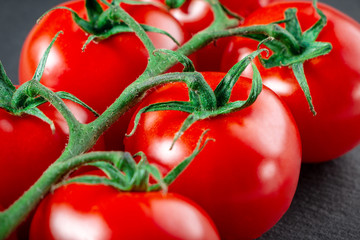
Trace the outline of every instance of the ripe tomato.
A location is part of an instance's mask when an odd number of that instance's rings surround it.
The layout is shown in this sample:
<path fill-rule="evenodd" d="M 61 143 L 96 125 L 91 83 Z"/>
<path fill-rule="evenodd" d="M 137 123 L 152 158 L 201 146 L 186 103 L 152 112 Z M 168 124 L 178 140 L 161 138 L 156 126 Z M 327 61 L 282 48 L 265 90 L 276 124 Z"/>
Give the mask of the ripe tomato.
<path fill-rule="evenodd" d="M 214 19 L 213 13 L 210 6 L 206 1 L 202 0 L 187 0 L 180 8 L 170 9 L 170 13 L 182 24 L 183 24 L 187 32 L 194 34 L 204 29 L 210 25 Z M 276 0 L 245 0 L 241 1 L 225 0 L 219 0 L 223 5 L 233 12 L 243 17 L 247 16 L 254 11 L 259 8 L 267 5 Z M 165 5 L 165 0 L 141 0 L 148 2 L 158 2 Z"/>
<path fill-rule="evenodd" d="M 216 228 L 205 212 L 196 205 L 180 195 L 174 194 L 164 194 L 160 192 L 151 192 L 147 193 L 121 192 L 108 186 L 98 185 L 70 184 L 57 189 L 53 194 L 49 194 L 39 205 L 32 222 L 30 232 L 30 240 L 71 239 L 97 239 L 101 240 L 118 239 L 140 240 L 145 239 L 171 239 L 218 240 L 219 238 Z"/>
<path fill-rule="evenodd" d="M 71 13 L 65 10 L 57 10 L 50 13 L 39 22 L 30 32 L 23 46 L 20 59 L 19 76 L 20 83 L 30 80 L 36 68 L 43 53 L 56 33 L 61 30 L 64 32 L 56 41 L 50 53 L 41 82 L 45 85 L 55 90 L 66 91 L 73 94 L 100 113 L 104 111 L 119 96 L 122 91 L 144 71 L 148 61 L 148 54 L 144 46 L 134 33 L 121 33 L 104 40 L 88 44 L 84 53 L 81 49 L 89 36 L 73 21 Z M 167 31 L 181 43 L 185 41 L 186 36 L 179 23 L 163 9 L 148 5 L 140 6 L 134 6 L 124 5 L 125 10 L 139 22 Z M 124 136 L 131 114 L 122 117 L 106 137 L 106 143 L 109 149 L 120 149 L 122 143 L 121 136 Z M 171 39 L 158 33 L 148 33 L 155 46 L 159 48 L 175 49 L 176 45 Z M 60 5 L 73 9 L 82 17 L 86 17 L 85 1 L 71 1 Z"/>
<path fill-rule="evenodd" d="M 289 207 L 297 185 L 300 170 L 301 154 L 300 138 L 294 121 L 288 109 L 271 90 L 265 88 L 253 105 L 241 111 L 196 122 L 180 137 L 171 151 L 169 149 L 174 136 L 179 129 L 188 114 L 177 111 L 167 111 L 149 112 L 142 115 L 137 129 L 134 135 L 125 139 L 125 150 L 132 152 L 143 151 L 148 158 L 149 162 L 157 165 L 163 174 L 167 173 L 183 159 L 191 153 L 204 129 L 210 129 L 206 136 L 215 139 L 215 143 L 210 141 L 182 174 L 170 186 L 169 190 L 183 195 L 195 201 L 207 211 L 219 230 L 221 239 L 252 239 L 258 237 L 273 226 L 281 217 Z M 187 89 L 184 85 L 176 83 L 161 88 L 142 101 L 141 107 L 157 102 L 172 101 L 188 101 Z M 241 77 L 234 89 L 230 101 L 246 99 L 251 87 L 251 83 L 249 79 Z M 213 90 L 225 74 L 219 73 L 203 73 Z"/>
<path fill-rule="evenodd" d="M 170 10 L 170 13 L 184 26 L 185 30 L 191 34 L 195 34 L 209 26 L 214 20 L 213 14 L 209 4 L 203 0 L 188 0 L 179 8 Z M 195 66 L 198 71 L 221 71 L 220 67 L 222 55 L 229 41 L 229 38 L 222 38 L 198 51 L 191 56 L 196 60 Z M 276 1 L 277 0 L 243 0 L 239 1 L 233 0 L 219 0 L 223 5 L 233 12 L 243 17 L 247 17 L 252 12 L 259 8 Z M 151 1 L 163 3 L 166 1 L 164 0 L 141 0 L 144 1 L 151 2 Z"/>
<path fill-rule="evenodd" d="M 327 24 L 318 37 L 318 41 L 330 42 L 333 48 L 330 54 L 306 61 L 304 65 L 304 69 L 317 115 L 313 116 L 305 99 L 304 95 L 289 67 L 278 67 L 267 69 L 261 66 L 260 61 L 256 62 L 265 85 L 269 87 L 282 97 L 290 108 L 298 125 L 302 141 L 304 162 L 321 162 L 336 158 L 350 150 L 360 142 L 360 64 L 360 47 L 357 40 L 360 36 L 360 24 L 340 12 L 324 4 L 319 4 L 320 8 L 328 18 Z M 289 8 L 298 8 L 297 13 L 302 29 L 306 30 L 319 19 L 317 14 L 310 2 L 285 2 L 272 5 L 256 11 L 245 20 L 245 25 L 265 24 L 283 19 L 285 10 Z M 223 70 L 226 70 L 245 55 L 257 48 L 257 42 L 238 37 L 232 40 L 223 56 Z"/>
<path fill-rule="evenodd" d="M 38 179 L 48 166 L 60 156 L 64 149 L 66 144 L 69 132 L 67 124 L 65 120 L 57 110 L 48 104 L 44 104 L 39 108 L 54 122 L 55 130 L 53 133 L 49 125 L 38 118 L 30 115 L 15 116 L 0 108 L 0 144 L 1 148 L 0 155 L 0 164 L 2 173 L 0 175 L 0 204 L 7 208 L 13 202 Z M 94 118 L 90 112 L 82 107 L 72 102 L 66 101 L 67 105 L 80 122 L 85 123 L 92 121 Z M 99 139 L 96 150 L 103 150 L 103 140 Z"/>
<path fill-rule="evenodd" d="M 212 11 L 208 3 L 202 0 L 191 0 L 186 2 L 186 3 L 182 8 L 171 10 L 171 12 L 176 19 L 183 23 L 186 30 L 191 33 L 194 34 L 210 25 L 214 18 Z M 196 60 L 195 66 L 198 71 L 221 71 L 220 67 L 221 63 L 222 55 L 229 41 L 229 38 L 222 38 L 198 51 L 194 53 L 194 57 Z M 240 1 L 228 0 L 219 0 L 223 5 L 233 12 L 243 17 L 247 17 L 252 12 L 259 8 L 268 5 L 275 0 L 244 0 Z"/>

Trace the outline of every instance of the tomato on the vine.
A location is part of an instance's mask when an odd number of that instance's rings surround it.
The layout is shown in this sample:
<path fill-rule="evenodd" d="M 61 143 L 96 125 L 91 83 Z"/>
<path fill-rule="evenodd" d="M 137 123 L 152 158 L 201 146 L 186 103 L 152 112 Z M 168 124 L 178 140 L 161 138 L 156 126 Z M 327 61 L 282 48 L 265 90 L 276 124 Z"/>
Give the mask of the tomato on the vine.
<path fill-rule="evenodd" d="M 187 32 L 191 34 L 195 34 L 209 26 L 213 22 L 214 18 L 213 13 L 209 4 L 209 3 L 203 0 L 186 0 L 184 4 L 180 8 L 170 9 L 169 11 L 184 27 Z M 198 51 L 191 56 L 196 59 L 195 66 L 198 71 L 220 71 L 220 69 L 222 55 L 229 41 L 229 38 L 222 38 Z M 255 10 L 276 1 L 277 0 L 244 0 L 240 1 L 230 0 L 220 0 L 221 3 L 232 12 L 242 17 L 246 17 Z M 164 4 L 166 0 L 141 0 L 148 2 L 157 2 Z"/>
<path fill-rule="evenodd" d="M 360 36 L 360 24 L 332 7 L 319 3 L 319 7 L 327 17 L 327 23 L 316 40 L 323 42 L 330 42 L 333 48 L 329 54 L 309 60 L 304 63 L 304 70 L 317 116 L 312 114 L 301 89 L 290 68 L 286 67 L 277 67 L 266 69 L 256 60 L 256 64 L 263 79 L 264 84 L 276 92 L 288 105 L 298 125 L 302 141 L 304 162 L 322 162 L 336 158 L 350 150 L 360 143 L 360 64 L 360 47 L 358 43 Z M 260 9 L 246 18 L 244 25 L 247 26 L 259 24 L 266 24 L 284 19 L 284 11 L 289 8 L 297 8 L 297 14 L 302 30 L 306 30 L 314 24 L 319 18 L 311 2 L 282 2 Z M 258 42 L 240 37 L 234 37 L 224 54 L 222 62 L 222 70 L 226 70 L 245 55 L 257 48 Z"/>
<path fill-rule="evenodd" d="M 209 3 L 203 0 L 186 0 L 184 4 L 179 8 L 170 9 L 170 13 L 180 22 L 189 33 L 194 34 L 206 28 L 213 22 L 214 18 L 211 8 Z M 225 0 L 220 0 L 220 3 L 224 5 L 228 9 L 234 13 L 242 17 L 246 17 L 247 16 L 254 11 L 275 1 L 276 0 L 245 0 L 241 1 Z M 148 2 L 158 2 L 165 5 L 165 0 L 141 0 Z"/>
<path fill-rule="evenodd" d="M 2 173 L 0 175 L 0 204 L 7 208 L 10 205 L 24 193 L 41 175 L 60 155 L 64 150 L 68 139 L 69 131 L 67 123 L 60 113 L 53 107 L 48 104 L 44 104 L 39 107 L 54 123 L 55 129 L 53 133 L 50 125 L 37 117 L 25 114 L 18 116 L 13 115 L 0 108 L 0 144 L 1 148 L 0 155 L 0 164 Z M 88 123 L 94 119 L 93 114 L 79 105 L 70 101 L 66 101 L 67 105 L 77 119 L 82 123 Z M 103 139 L 99 139 L 95 149 L 100 150 L 104 149 Z"/>
<path fill-rule="evenodd" d="M 143 114 L 134 135 L 125 139 L 125 149 L 130 152 L 144 151 L 149 162 L 157 165 L 163 174 L 167 173 L 187 156 L 191 153 L 203 131 L 209 129 L 205 137 L 215 139 L 215 142 L 209 142 L 188 167 L 170 186 L 170 191 L 181 194 L 195 201 L 207 211 L 217 226 L 222 239 L 252 239 L 258 237 L 273 226 L 278 221 L 288 208 L 295 192 L 299 175 L 301 159 L 301 150 L 300 139 L 296 125 L 288 109 L 272 91 L 265 88 L 253 105 L 239 111 L 199 121 L 193 124 L 176 142 L 173 149 L 169 150 L 174 137 L 188 114 L 183 112 L 175 111 L 167 111 L 147 112 Z M 140 107 L 144 107 L 157 102 L 178 101 L 188 101 L 188 92 L 186 86 L 179 83 L 164 86 L 145 98 Z M 246 99 L 250 91 L 251 85 L 250 79 L 241 77 L 232 92 L 231 101 Z M 203 73 L 213 90 L 223 77 L 224 73 Z"/>
<path fill-rule="evenodd" d="M 100 185 L 71 184 L 61 187 L 48 195 L 40 204 L 33 218 L 30 233 L 30 240 L 71 239 L 75 240 L 86 239 L 99 239 L 103 240 L 114 239 L 142 240 L 147 239 L 168 240 L 172 239 L 216 240 L 220 239 L 212 221 L 202 209 L 187 199 L 177 194 L 165 194 L 161 192 L 120 192 L 112 187 Z"/>
<path fill-rule="evenodd" d="M 89 43 L 83 52 L 82 49 L 90 34 L 83 31 L 74 21 L 71 13 L 63 9 L 57 9 L 46 15 L 32 30 L 26 39 L 21 52 L 19 72 L 19 82 L 23 83 L 31 79 L 34 72 L 44 51 L 58 31 L 62 30 L 63 34 L 55 42 L 49 55 L 44 74 L 41 79 L 41 83 L 57 91 L 65 91 L 74 95 L 100 113 L 113 103 L 120 93 L 144 71 L 148 61 L 148 53 L 141 41 L 132 33 L 120 33 L 103 40 L 95 40 Z M 174 18 L 164 9 L 149 5 L 133 6 L 123 4 L 124 9 L 140 23 L 146 24 L 167 31 L 181 44 L 188 38 L 178 21 Z M 109 149 L 120 149 L 122 143 L 119 136 L 124 136 L 131 114 L 123 115 L 104 138 Z M 148 33 L 156 48 L 176 49 L 176 45 L 170 38 L 159 33 Z M 87 18 L 86 14 L 85 1 L 70 1 L 59 6 L 71 8 L 78 13 L 80 17 Z"/>
<path fill-rule="evenodd" d="M 213 14 L 209 4 L 202 0 L 191 0 L 186 2 L 183 8 L 170 10 L 174 17 L 182 23 L 187 31 L 194 34 L 204 29 L 212 23 L 213 19 Z M 221 63 L 222 55 L 229 41 L 229 38 L 221 38 L 193 54 L 196 61 L 196 69 L 199 71 L 221 71 Z M 274 2 L 274 0 L 244 0 L 240 1 L 228 0 L 219 0 L 223 5 L 231 11 L 240 16 L 246 18 L 251 13 L 257 9 Z"/>

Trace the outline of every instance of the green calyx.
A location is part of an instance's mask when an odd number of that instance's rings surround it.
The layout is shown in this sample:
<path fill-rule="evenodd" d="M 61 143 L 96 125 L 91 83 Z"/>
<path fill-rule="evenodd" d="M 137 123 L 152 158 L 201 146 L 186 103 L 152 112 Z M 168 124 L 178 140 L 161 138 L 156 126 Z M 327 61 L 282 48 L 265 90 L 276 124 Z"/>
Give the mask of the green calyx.
<path fill-rule="evenodd" d="M 16 115 L 28 114 L 37 117 L 50 125 L 51 129 L 54 130 L 55 128 L 54 123 L 40 110 L 37 107 L 45 102 L 46 102 L 43 98 L 39 98 L 28 96 L 24 94 L 20 94 L 20 92 L 27 92 L 27 87 L 21 86 L 17 90 L 8 77 L 3 66 L 0 61 L 0 107 L 13 114 Z M 45 63 L 51 47 L 58 36 L 62 32 L 56 33 L 56 35 L 50 45 L 46 50 L 44 55 L 41 60 L 33 77 L 33 79 L 37 79 L 39 81 L 44 71 Z"/>
<path fill-rule="evenodd" d="M 211 139 L 203 140 L 207 130 L 205 130 L 199 139 L 197 145 L 192 154 L 185 159 L 164 177 L 162 175 L 156 166 L 148 162 L 144 153 L 140 152 L 132 156 L 128 153 L 110 152 L 95 152 L 81 155 L 79 158 L 82 162 L 86 162 L 98 159 L 94 161 L 80 166 L 92 166 L 97 168 L 103 172 L 106 176 L 85 175 L 63 180 L 53 187 L 55 188 L 72 183 L 78 183 L 94 185 L 99 184 L 113 187 L 124 192 L 149 192 L 162 190 L 163 192 L 167 192 L 168 187 L 186 168 L 191 162 L 195 158 Z M 152 185 L 149 180 L 151 175 L 157 182 Z M 134 158 L 138 158 L 138 156 L 140 159 L 137 164 Z"/>
<path fill-rule="evenodd" d="M 3 66 L 0 61 L 0 107 L 12 114 L 20 116 L 20 115 L 25 114 L 31 115 L 37 117 L 47 123 L 48 123 L 53 132 L 55 128 L 54 123 L 37 107 L 49 101 L 43 97 L 38 96 L 39 94 L 30 87 L 34 82 L 39 82 L 43 74 L 48 56 L 53 45 L 57 38 L 62 32 L 58 32 L 55 36 L 42 57 L 32 79 L 29 81 L 23 84 L 17 89 L 16 88 L 8 77 Z M 66 92 L 58 92 L 54 94 L 56 94 L 59 98 L 63 99 L 67 99 L 79 104 L 93 112 L 97 117 L 98 115 L 93 109 L 71 94 Z"/>
<path fill-rule="evenodd" d="M 233 66 L 221 81 L 215 90 L 210 89 L 202 75 L 199 73 L 193 72 L 192 76 L 198 76 L 198 81 L 192 81 L 192 84 L 188 84 L 189 92 L 189 102 L 180 101 L 176 101 L 156 103 L 143 108 L 139 111 L 135 117 L 133 130 L 126 136 L 134 135 L 142 114 L 148 112 L 170 110 L 180 111 L 188 113 L 190 114 L 183 123 L 181 127 L 174 137 L 171 147 L 172 148 L 177 140 L 189 127 L 197 121 L 213 117 L 238 111 L 247 107 L 254 103 L 261 92 L 262 88 L 262 80 L 259 72 L 252 60 L 262 52 L 267 50 L 262 49 L 254 52 L 240 61 L 240 62 Z M 251 91 L 247 99 L 242 101 L 229 102 L 232 90 L 242 73 L 251 62 L 253 70 L 253 79 Z M 184 69 L 187 69 L 186 64 Z"/>
<path fill-rule="evenodd" d="M 31 115 L 37 117 L 47 123 L 48 123 L 53 132 L 55 127 L 53 122 L 40 110 L 36 107 L 42 103 L 37 99 L 32 99 L 24 97 L 22 99 L 22 104 L 18 106 L 13 106 L 12 101 L 13 103 L 14 96 L 16 96 L 17 90 L 10 80 L 6 74 L 5 69 L 0 61 L 0 108 L 4 109 L 8 112 L 15 115 L 19 116 L 25 114 Z"/>
<path fill-rule="evenodd" d="M 260 58 L 265 67 L 269 68 L 279 66 L 290 66 L 297 63 L 302 63 L 307 60 L 327 54 L 331 51 L 332 47 L 330 43 L 315 41 L 327 22 L 327 18 L 317 6 L 317 0 L 313 0 L 313 4 L 314 8 L 320 16 L 320 18 L 311 28 L 302 33 L 299 21 L 296 15 L 298 9 L 294 8 L 287 9 L 285 12 L 285 19 L 281 21 L 273 23 L 273 30 L 268 32 L 265 34 L 257 34 L 243 35 L 256 40 L 270 48 L 273 52 L 271 56 L 268 59 Z M 277 24 L 284 23 L 285 25 L 285 29 L 283 29 Z"/>
<path fill-rule="evenodd" d="M 331 43 L 315 41 L 327 22 L 327 19 L 323 12 L 317 7 L 317 0 L 313 0 L 313 4 L 314 8 L 320 16 L 320 18 L 311 28 L 304 32 L 301 31 L 300 24 L 296 15 L 297 9 L 293 8 L 287 9 L 285 12 L 285 19 L 274 24 L 274 31 L 271 36 L 259 34 L 248 35 L 247 37 L 260 41 L 260 44 L 264 44 L 272 50 L 272 55 L 267 59 L 260 57 L 260 60 L 264 67 L 268 68 L 280 66 L 290 66 L 292 69 L 296 78 L 304 93 L 309 105 L 311 112 L 315 115 L 317 114 L 313 105 L 309 87 L 304 73 L 303 64 L 306 60 L 312 59 L 327 54 L 331 51 L 332 47 Z M 280 37 L 276 34 L 280 29 L 278 23 L 285 23 L 285 33 L 287 33 L 287 38 Z"/>
<path fill-rule="evenodd" d="M 86 20 L 80 17 L 77 12 L 70 8 L 63 6 L 59 6 L 49 10 L 43 16 L 54 10 L 58 9 L 62 9 L 70 11 L 72 13 L 73 19 L 80 28 L 84 31 L 90 34 L 88 39 L 83 46 L 83 51 L 89 43 L 94 40 L 103 40 L 120 33 L 131 32 L 135 32 L 139 31 L 132 26 L 127 23 L 127 19 L 129 19 L 129 15 L 121 8 L 120 3 L 123 2 L 129 4 L 139 5 L 142 2 L 134 1 L 124 1 L 114 0 L 110 3 L 106 1 L 102 0 L 102 1 L 109 9 L 104 10 L 97 0 L 86 0 L 85 5 L 87 12 L 89 20 Z M 135 23 L 136 25 L 141 27 L 143 31 L 148 32 L 154 32 L 159 33 L 165 35 L 175 42 L 177 45 L 181 45 L 179 43 L 172 35 L 165 31 L 148 25 Z M 149 47 L 144 43 L 147 48 Z M 38 20 L 39 22 L 42 17 Z M 152 47 L 150 47 L 152 51 Z"/>

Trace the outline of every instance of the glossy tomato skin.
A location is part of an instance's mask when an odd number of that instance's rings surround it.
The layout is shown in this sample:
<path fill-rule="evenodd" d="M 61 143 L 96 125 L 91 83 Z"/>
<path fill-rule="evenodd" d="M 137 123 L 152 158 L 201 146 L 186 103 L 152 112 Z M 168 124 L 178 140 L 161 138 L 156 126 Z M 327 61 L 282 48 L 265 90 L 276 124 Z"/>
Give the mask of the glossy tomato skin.
<path fill-rule="evenodd" d="M 179 22 L 183 23 L 186 30 L 191 33 L 194 34 L 204 29 L 212 23 L 214 19 L 212 11 L 209 4 L 201 0 L 190 0 L 188 4 L 181 8 L 172 10 L 172 13 Z M 230 38 L 221 38 L 193 54 L 196 61 L 195 66 L 198 71 L 221 71 L 221 63 L 222 55 L 226 47 L 230 40 Z M 257 9 L 274 2 L 274 0 L 244 0 L 240 1 L 228 0 L 219 0 L 223 5 L 233 12 L 245 18 L 251 13 Z"/>
<path fill-rule="evenodd" d="M 170 13 L 184 26 L 187 32 L 194 34 L 206 28 L 213 22 L 214 18 L 213 13 L 210 6 L 206 1 L 200 0 L 187 0 L 180 8 L 170 9 Z M 254 11 L 275 1 L 276 0 L 245 0 L 241 1 L 225 0 L 220 0 L 220 2 L 227 8 L 240 16 L 245 17 Z M 165 4 L 165 0 L 140 0 L 147 2 L 157 2 L 161 4 Z"/>
<path fill-rule="evenodd" d="M 120 93 L 144 71 L 148 60 L 148 54 L 144 46 L 134 33 L 121 33 L 104 40 L 88 44 L 84 53 L 81 49 L 89 36 L 73 20 L 70 12 L 60 9 L 51 12 L 41 20 L 39 24 L 35 25 L 25 40 L 20 57 L 19 78 L 20 83 L 30 80 L 33 75 L 42 55 L 57 32 L 61 30 L 63 31 L 52 47 L 41 82 L 45 85 L 57 91 L 66 91 L 73 94 L 100 113 L 113 103 Z M 163 9 L 152 6 L 135 6 L 123 5 L 124 9 L 138 21 L 167 31 L 181 43 L 185 41 L 186 35 L 178 22 Z M 131 113 L 121 118 L 116 126 L 115 125 L 106 137 L 106 142 L 110 149 L 117 149 L 121 148 L 123 136 L 127 127 Z M 159 48 L 175 49 L 176 45 L 169 37 L 156 33 L 148 33 L 155 46 Z M 85 1 L 70 1 L 61 5 L 73 9 L 82 17 L 86 17 Z"/>
<path fill-rule="evenodd" d="M 286 67 L 278 67 L 265 70 L 258 61 L 256 63 L 259 69 L 265 85 L 275 91 L 289 106 L 298 125 L 302 141 L 304 162 L 322 162 L 336 158 L 347 152 L 360 143 L 360 96 L 359 92 L 360 86 L 360 48 L 357 41 L 360 37 L 360 24 L 338 11 L 324 4 L 319 4 L 320 9 L 324 12 L 328 19 L 328 23 L 318 37 L 318 41 L 329 42 L 333 45 L 332 51 L 328 54 L 305 62 L 304 69 L 317 115 L 313 116 L 309 109 L 305 98 L 291 70 Z M 298 8 L 298 17 L 303 30 L 307 29 L 319 18 L 310 2 L 291 2 L 276 4 L 266 7 L 255 12 L 246 19 L 245 25 L 264 24 L 282 19 L 285 9 L 292 7 Z M 258 44 L 253 41 L 240 38 L 234 38 L 224 53 L 222 67 L 225 71 L 246 54 L 256 49 Z"/>
<path fill-rule="evenodd" d="M 221 239 L 254 239 L 272 227 L 281 217 L 289 207 L 297 185 L 300 168 L 301 156 L 301 149 L 298 131 L 294 121 L 287 108 L 271 90 L 265 88 L 255 103 L 251 106 L 241 111 L 200 121 L 191 126 L 176 143 L 172 151 L 168 150 L 175 134 L 188 114 L 176 111 L 166 111 L 147 113 L 143 114 L 138 127 L 134 135 L 125 139 L 125 147 L 127 151 L 134 152 L 142 151 L 147 155 L 149 162 L 157 165 L 164 175 L 193 151 L 200 136 L 204 130 L 209 129 L 205 137 L 215 139 L 215 142 L 210 142 L 170 187 L 170 191 L 181 194 L 195 201 L 207 211 L 219 230 Z M 165 86 L 147 97 L 141 105 L 143 107 L 155 102 L 179 100 L 186 101 L 188 97 L 186 86 L 179 84 Z M 233 91 L 231 101 L 242 99 L 246 99 L 250 89 L 250 79 L 241 78 Z M 220 73 L 203 73 L 205 78 L 213 89 L 224 75 Z"/>
<path fill-rule="evenodd" d="M 56 190 L 53 194 L 49 194 L 39 205 L 32 222 L 30 236 L 31 240 L 95 239 L 104 240 L 117 239 L 132 240 L 153 239 L 166 240 L 171 239 L 218 240 L 219 236 L 214 225 L 205 212 L 193 203 L 178 194 L 164 194 L 160 192 L 144 193 L 131 193 L 121 192 L 105 185 L 91 185 L 71 184 Z"/>
<path fill-rule="evenodd" d="M 64 150 L 68 139 L 69 132 L 67 124 L 65 120 L 58 111 L 47 103 L 39 107 L 55 124 L 55 131 L 53 132 L 48 124 L 36 117 L 25 114 L 21 116 L 15 116 L 0 108 L 0 144 L 1 148 L 0 155 L 0 165 L 2 173 L 0 175 L 0 204 L 7 207 L 22 195 L 22 193 L 26 190 L 36 181 L 52 162 L 56 160 Z M 94 119 L 92 114 L 77 104 L 67 101 L 67 105 L 79 121 L 83 123 L 88 123 Z M 104 146 L 103 139 L 100 139 L 96 146 L 95 150 L 103 150 Z"/>
<path fill-rule="evenodd" d="M 242 1 L 224 0 L 220 0 L 221 3 L 230 10 L 245 18 L 253 12 L 258 9 L 280 0 L 248 0 Z"/>
<path fill-rule="evenodd" d="M 213 22 L 214 18 L 210 5 L 205 0 L 188 0 L 179 8 L 169 10 L 172 15 L 183 25 L 186 31 L 193 35 L 206 28 Z M 229 38 L 222 38 L 198 51 L 192 55 L 192 58 L 196 60 L 195 66 L 198 71 L 221 71 L 221 61 L 222 55 L 229 41 Z M 251 13 L 257 9 L 276 1 L 274 0 L 219 0 L 223 5 L 233 12 L 243 17 L 247 17 Z M 148 2 L 157 2 L 164 4 L 166 0 L 141 0 Z"/>

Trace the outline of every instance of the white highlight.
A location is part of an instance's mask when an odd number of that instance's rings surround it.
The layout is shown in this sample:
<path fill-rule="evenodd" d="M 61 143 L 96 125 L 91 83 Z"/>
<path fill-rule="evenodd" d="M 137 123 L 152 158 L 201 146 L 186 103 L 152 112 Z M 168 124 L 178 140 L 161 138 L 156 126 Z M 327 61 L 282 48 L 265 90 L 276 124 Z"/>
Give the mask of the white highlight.
<path fill-rule="evenodd" d="M 173 235 L 180 239 L 200 239 L 203 235 L 205 230 L 202 225 L 201 221 L 204 220 L 199 217 L 199 213 L 191 206 L 187 204 L 176 201 L 154 201 L 153 203 L 154 207 L 151 209 L 157 209 L 157 211 L 154 211 L 154 216 L 155 220 L 161 227 L 161 228 L 165 229 Z M 164 216 L 169 216 L 167 211 L 172 210 L 172 216 L 168 218 L 164 218 Z M 182 231 L 182 229 L 186 229 L 186 232 Z"/>
<path fill-rule="evenodd" d="M 266 160 L 259 166 L 258 171 L 258 175 L 260 179 L 262 179 L 263 182 L 265 182 L 272 179 L 276 176 L 277 171 L 277 167 L 275 163 L 272 161 L 266 161 Z"/>
<path fill-rule="evenodd" d="M 157 141 L 156 142 L 156 139 L 154 144 L 152 144 L 152 148 L 153 148 L 151 152 L 154 152 L 156 158 L 160 159 L 161 162 L 165 164 L 168 163 L 172 163 L 174 159 L 178 159 L 179 154 L 181 157 L 182 153 L 182 144 L 178 140 L 175 144 L 171 150 L 170 149 L 173 139 L 167 139 L 169 140 Z"/>
<path fill-rule="evenodd" d="M 71 208 L 63 205 L 59 205 L 54 208 L 50 217 L 50 228 L 52 232 L 56 239 L 81 240 L 105 240 L 110 238 L 111 232 L 106 223 L 102 220 L 100 216 L 91 215 L 78 213 Z"/>
<path fill-rule="evenodd" d="M 280 80 L 277 78 L 276 77 L 274 78 L 269 77 L 265 82 L 264 80 L 264 85 L 265 85 L 272 90 L 280 95 L 285 96 L 290 96 L 296 90 L 292 88 L 292 85 Z"/>
<path fill-rule="evenodd" d="M 14 129 L 10 122 L 4 119 L 3 119 L 1 120 L 0 121 L 0 129 L 1 129 L 5 132 L 11 133 L 11 131 L 12 133 Z"/>
<path fill-rule="evenodd" d="M 205 11 L 202 10 L 205 8 L 206 8 L 208 3 L 204 1 L 193 1 L 189 6 L 189 8 L 187 12 L 185 13 L 182 11 L 175 11 L 172 13 L 175 18 L 177 19 L 181 19 L 188 18 L 188 19 L 199 18 L 199 19 L 204 15 Z"/>

